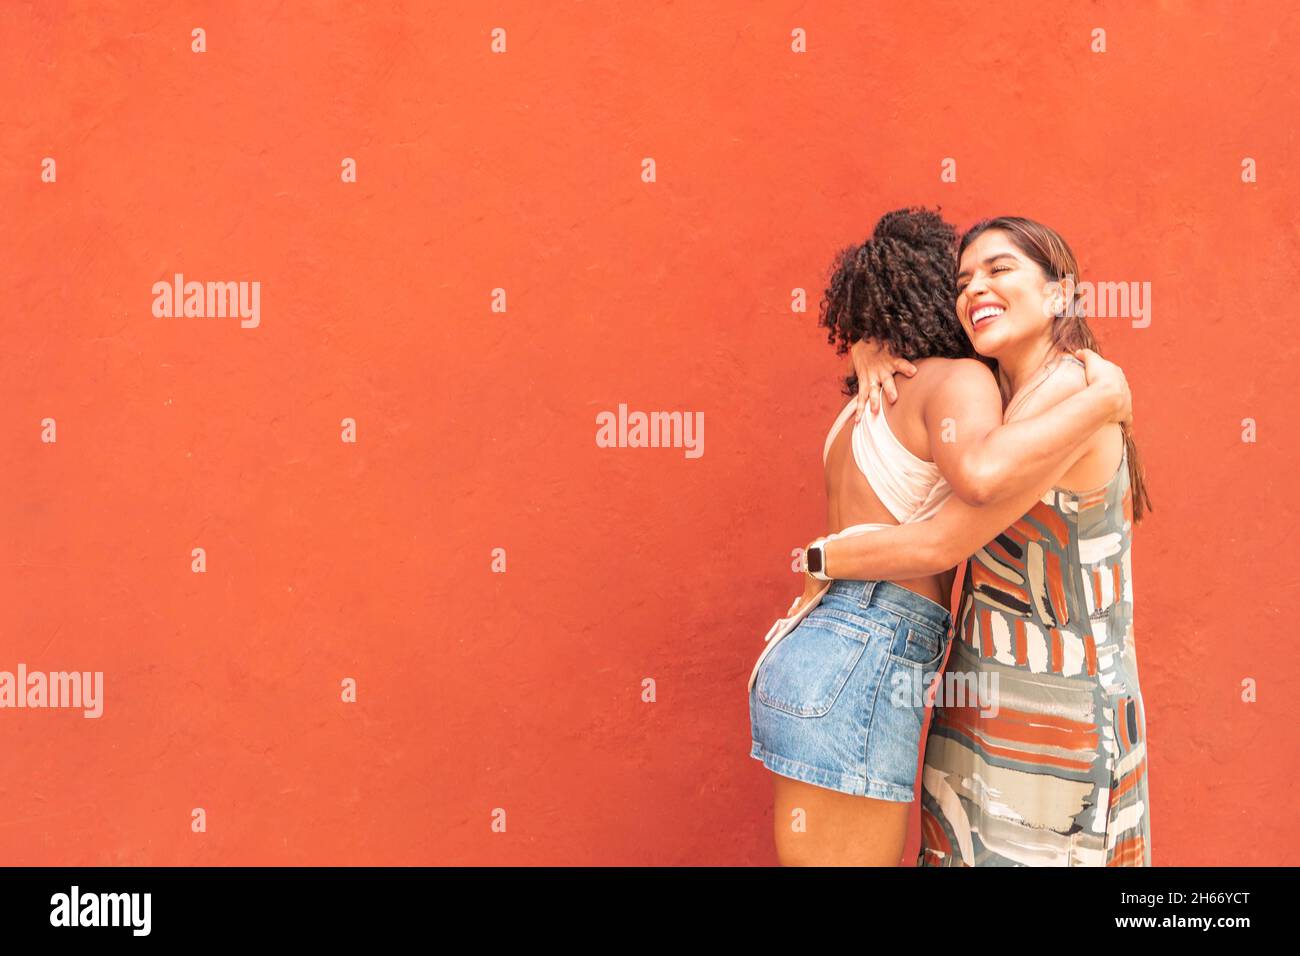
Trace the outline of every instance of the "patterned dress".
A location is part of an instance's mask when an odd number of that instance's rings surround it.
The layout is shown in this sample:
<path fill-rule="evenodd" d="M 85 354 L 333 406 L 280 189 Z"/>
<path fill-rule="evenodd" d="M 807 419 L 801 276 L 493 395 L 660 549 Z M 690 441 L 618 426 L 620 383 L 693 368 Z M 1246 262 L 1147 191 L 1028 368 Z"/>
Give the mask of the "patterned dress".
<path fill-rule="evenodd" d="M 1145 723 L 1132 625 L 1131 531 L 1132 497 L 1126 458 L 1108 484 L 1090 493 L 1050 490 L 1026 515 L 971 558 L 963 586 L 957 631 L 936 700 L 923 763 L 921 866 L 1150 866 L 1150 842 Z"/>

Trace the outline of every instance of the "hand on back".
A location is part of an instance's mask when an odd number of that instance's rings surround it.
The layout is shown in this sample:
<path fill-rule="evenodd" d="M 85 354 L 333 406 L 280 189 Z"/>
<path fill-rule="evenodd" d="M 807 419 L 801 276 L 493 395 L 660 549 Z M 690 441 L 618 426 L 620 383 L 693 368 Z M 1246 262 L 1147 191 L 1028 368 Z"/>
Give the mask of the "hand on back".
<path fill-rule="evenodd" d="M 872 413 L 880 411 L 880 397 L 882 393 L 892 403 L 897 401 L 898 395 L 893 376 L 900 372 L 910 377 L 916 375 L 917 369 L 913 364 L 903 359 L 895 357 L 884 345 L 879 345 L 871 340 L 862 339 L 854 344 L 850 351 L 855 373 L 858 379 L 858 395 L 854 418 L 855 423 L 859 421 L 869 403 Z"/>

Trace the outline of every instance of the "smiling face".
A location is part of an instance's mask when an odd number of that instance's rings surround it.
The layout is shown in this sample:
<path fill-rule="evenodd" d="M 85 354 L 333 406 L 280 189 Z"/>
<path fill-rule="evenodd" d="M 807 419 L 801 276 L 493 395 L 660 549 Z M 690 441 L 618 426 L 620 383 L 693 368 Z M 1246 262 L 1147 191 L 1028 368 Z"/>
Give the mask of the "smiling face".
<path fill-rule="evenodd" d="M 1050 334 L 1052 316 L 1062 302 L 1059 284 L 1054 288 L 1040 267 L 1015 245 L 1009 233 L 1002 229 L 988 229 L 976 237 L 963 252 L 958 266 L 956 311 L 959 319 L 978 353 L 995 358 L 1046 339 Z"/>

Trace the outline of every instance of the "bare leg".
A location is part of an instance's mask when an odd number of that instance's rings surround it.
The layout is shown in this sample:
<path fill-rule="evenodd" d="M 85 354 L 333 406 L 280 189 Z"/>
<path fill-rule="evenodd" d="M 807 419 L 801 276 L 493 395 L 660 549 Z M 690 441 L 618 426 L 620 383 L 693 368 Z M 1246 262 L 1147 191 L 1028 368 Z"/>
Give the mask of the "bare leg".
<path fill-rule="evenodd" d="M 784 866 L 896 866 L 900 864 L 905 840 L 910 803 L 884 800 L 846 794 L 775 774 L 774 835 L 779 861 Z"/>

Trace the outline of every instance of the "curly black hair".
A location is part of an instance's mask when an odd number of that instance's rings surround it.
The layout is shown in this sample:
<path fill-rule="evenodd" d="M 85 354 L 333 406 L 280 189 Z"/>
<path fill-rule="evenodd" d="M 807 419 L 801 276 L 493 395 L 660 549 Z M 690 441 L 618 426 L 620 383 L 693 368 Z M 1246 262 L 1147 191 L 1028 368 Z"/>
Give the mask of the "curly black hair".
<path fill-rule="evenodd" d="M 870 338 L 887 346 L 896 356 L 912 361 L 933 356 L 953 358 L 970 357 L 976 354 L 955 313 L 956 231 L 938 212 L 918 207 L 909 207 L 888 212 L 878 222 L 870 238 L 861 244 L 845 248 L 837 254 L 831 279 L 823 297 L 819 324 L 829 328 L 828 341 L 843 355 L 859 339 Z M 845 378 L 844 394 L 853 396 L 857 391 L 857 375 L 851 374 Z"/>

